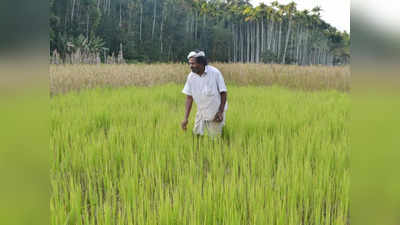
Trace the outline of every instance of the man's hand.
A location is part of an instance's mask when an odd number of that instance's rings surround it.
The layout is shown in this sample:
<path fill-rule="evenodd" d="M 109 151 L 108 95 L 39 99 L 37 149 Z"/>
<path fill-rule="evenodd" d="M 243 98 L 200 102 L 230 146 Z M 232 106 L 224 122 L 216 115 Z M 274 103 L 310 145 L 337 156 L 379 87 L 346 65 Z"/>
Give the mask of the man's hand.
<path fill-rule="evenodd" d="M 185 131 L 187 130 L 187 128 L 188 120 L 187 119 L 183 120 L 183 122 L 181 124 L 182 129 Z"/>
<path fill-rule="evenodd" d="M 222 122 L 223 120 L 223 113 L 221 112 L 217 112 L 215 116 L 213 121 L 216 122 Z"/>

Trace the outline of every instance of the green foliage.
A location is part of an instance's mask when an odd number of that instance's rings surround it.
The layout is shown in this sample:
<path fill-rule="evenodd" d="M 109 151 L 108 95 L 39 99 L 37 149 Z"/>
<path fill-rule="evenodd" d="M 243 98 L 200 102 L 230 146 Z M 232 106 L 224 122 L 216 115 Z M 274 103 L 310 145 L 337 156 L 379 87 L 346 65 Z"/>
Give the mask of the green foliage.
<path fill-rule="evenodd" d="M 213 35 L 212 38 L 211 49 L 209 49 L 209 56 L 210 60 L 214 61 L 227 62 L 229 61 L 229 50 L 231 47 L 230 41 L 231 39 L 231 35 L 228 30 L 229 29 L 221 28 L 222 24 L 217 24 L 211 30 Z"/>
<path fill-rule="evenodd" d="M 267 50 L 263 52 L 260 57 L 261 57 L 262 62 L 267 63 L 274 63 L 278 62 L 278 58 L 277 55 L 270 50 Z"/>
<path fill-rule="evenodd" d="M 80 35 L 76 38 L 71 38 L 71 41 L 67 42 L 67 49 L 68 49 L 73 52 L 79 49 L 82 51 L 91 53 L 95 53 L 100 52 L 103 50 L 107 50 L 108 49 L 103 46 L 105 46 L 105 42 L 99 37 L 93 37 L 90 39 L 87 38 L 82 35 Z"/>
<path fill-rule="evenodd" d="M 127 60 L 131 59 L 150 62 L 162 61 L 167 62 L 178 62 L 185 61 L 188 51 L 199 48 L 204 49 L 212 61 L 232 61 L 234 48 L 239 53 L 239 48 L 233 46 L 235 34 L 232 30 L 232 25 L 237 26 L 241 24 L 248 25 L 255 22 L 263 22 L 266 28 L 275 22 L 275 29 L 270 37 L 281 38 L 280 43 L 285 43 L 289 21 L 301 25 L 312 38 L 306 40 L 310 43 L 302 43 L 306 45 L 315 44 L 317 48 L 326 50 L 343 62 L 349 57 L 349 42 L 341 40 L 347 39 L 347 34 L 341 33 L 320 18 L 320 8 L 315 8 L 311 10 L 298 11 L 295 4 L 281 5 L 276 1 L 270 6 L 263 4 L 255 8 L 246 0 L 229 1 L 161 0 L 144 1 L 140 0 L 51 0 L 50 5 L 49 27 L 51 53 L 55 48 L 62 56 L 69 51 L 65 46 L 70 39 L 77 39 L 81 35 L 88 37 L 100 37 L 104 42 L 104 47 L 109 49 L 108 54 L 118 54 L 122 43 L 124 56 Z M 285 45 L 281 44 L 279 48 L 275 47 L 273 51 L 274 55 L 281 55 Z M 302 35 L 293 35 L 297 30 L 293 30 L 290 38 L 297 44 Z M 246 42 L 256 41 L 245 38 L 242 48 L 246 48 Z M 280 35 L 277 34 L 278 24 L 281 29 Z M 314 41 L 314 37 L 319 37 L 322 41 Z M 252 43 L 252 55 L 256 44 Z M 325 41 L 329 42 L 327 48 L 324 44 Z M 275 61 L 281 64 L 281 59 Z M 247 30 L 240 33 L 246 34 Z M 260 33 L 256 39 L 260 39 Z M 287 51 L 293 51 L 290 47 Z M 278 43 L 278 39 L 274 43 Z"/>

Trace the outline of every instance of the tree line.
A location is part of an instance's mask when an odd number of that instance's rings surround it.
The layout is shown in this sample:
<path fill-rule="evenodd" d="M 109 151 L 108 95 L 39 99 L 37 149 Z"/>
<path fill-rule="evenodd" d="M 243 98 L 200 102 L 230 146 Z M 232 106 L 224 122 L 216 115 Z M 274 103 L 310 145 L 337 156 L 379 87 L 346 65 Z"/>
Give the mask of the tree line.
<path fill-rule="evenodd" d="M 298 10 L 294 2 L 285 5 L 275 1 L 271 5 L 261 4 L 255 8 L 248 1 L 240 0 L 228 0 L 224 1 L 212 0 L 61 0 L 50 0 L 50 55 L 56 50 L 62 59 L 78 50 L 83 51 L 87 54 L 97 54 L 98 60 L 105 62 L 109 55 L 122 55 L 127 62 L 185 62 L 188 51 L 195 49 L 201 49 L 205 51 L 210 61 L 229 62 L 273 63 L 307 65 L 322 64 L 327 65 L 348 64 L 350 59 L 350 35 L 345 32 L 341 32 L 320 18 L 321 8 L 317 7 L 310 10 Z"/>

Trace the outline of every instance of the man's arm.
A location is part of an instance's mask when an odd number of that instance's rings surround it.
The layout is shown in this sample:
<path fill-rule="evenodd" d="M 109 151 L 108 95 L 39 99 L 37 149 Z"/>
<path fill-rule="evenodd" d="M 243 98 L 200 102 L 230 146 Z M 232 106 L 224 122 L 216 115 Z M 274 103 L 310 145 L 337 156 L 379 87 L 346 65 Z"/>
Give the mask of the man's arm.
<path fill-rule="evenodd" d="M 227 92 L 222 92 L 220 93 L 221 97 L 221 101 L 218 112 L 224 113 L 222 112 L 224 111 L 227 97 Z"/>
<path fill-rule="evenodd" d="M 187 128 L 188 120 L 191 110 L 193 101 L 193 97 L 189 95 L 187 95 L 186 99 L 185 112 L 185 116 L 183 121 L 181 125 L 183 130 L 186 130 Z"/>
<path fill-rule="evenodd" d="M 217 122 L 222 122 L 223 120 L 223 114 L 225 107 L 227 96 L 227 92 L 222 92 L 220 93 L 221 99 L 221 101 L 218 112 L 217 113 L 215 116 L 214 121 Z"/>

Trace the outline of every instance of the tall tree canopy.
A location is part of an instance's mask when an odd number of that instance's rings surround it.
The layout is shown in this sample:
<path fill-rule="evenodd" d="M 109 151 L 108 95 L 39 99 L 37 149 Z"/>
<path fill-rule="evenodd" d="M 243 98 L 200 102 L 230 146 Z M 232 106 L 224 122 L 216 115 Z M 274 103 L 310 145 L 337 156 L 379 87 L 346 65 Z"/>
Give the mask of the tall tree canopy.
<path fill-rule="evenodd" d="M 76 43 L 91 50 L 100 52 L 103 60 L 105 55 L 118 54 L 122 45 L 125 60 L 141 62 L 179 62 L 186 61 L 186 55 L 189 50 L 203 48 L 211 61 L 296 64 L 300 65 L 321 64 L 332 65 L 349 63 L 350 54 L 350 35 L 345 32 L 341 32 L 320 18 L 321 9 L 317 7 L 311 10 L 298 11 L 294 2 L 284 5 L 276 1 L 269 5 L 262 4 L 254 8 L 247 0 L 229 0 L 223 1 L 211 0 L 61 0 L 50 0 L 50 47 L 51 53 L 56 49 L 63 58 L 71 50 L 72 43 Z"/>

